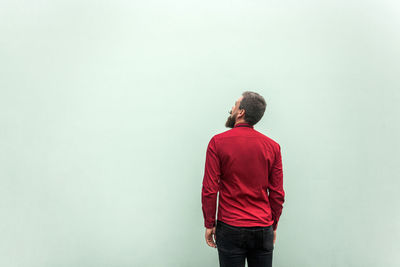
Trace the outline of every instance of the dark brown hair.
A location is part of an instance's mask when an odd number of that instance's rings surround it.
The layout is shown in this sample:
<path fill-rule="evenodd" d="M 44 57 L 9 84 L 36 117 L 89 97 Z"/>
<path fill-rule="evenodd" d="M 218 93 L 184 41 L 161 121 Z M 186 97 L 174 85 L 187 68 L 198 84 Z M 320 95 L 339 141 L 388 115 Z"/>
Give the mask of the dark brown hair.
<path fill-rule="evenodd" d="M 239 109 L 245 109 L 245 113 L 244 120 L 251 125 L 255 125 L 258 121 L 260 121 L 263 116 L 266 109 L 266 104 L 265 100 L 262 96 L 255 92 L 250 91 L 246 91 L 242 93 L 243 97 L 240 103 Z"/>

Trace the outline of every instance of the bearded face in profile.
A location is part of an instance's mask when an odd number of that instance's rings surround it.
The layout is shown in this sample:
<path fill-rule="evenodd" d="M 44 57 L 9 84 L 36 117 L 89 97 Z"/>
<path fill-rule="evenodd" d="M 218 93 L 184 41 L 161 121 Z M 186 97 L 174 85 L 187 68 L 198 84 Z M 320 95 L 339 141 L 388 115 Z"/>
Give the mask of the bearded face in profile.
<path fill-rule="evenodd" d="M 233 128 L 236 122 L 237 116 L 237 112 L 235 113 L 230 115 L 227 119 L 226 124 L 225 122 L 225 127 L 232 128 Z"/>

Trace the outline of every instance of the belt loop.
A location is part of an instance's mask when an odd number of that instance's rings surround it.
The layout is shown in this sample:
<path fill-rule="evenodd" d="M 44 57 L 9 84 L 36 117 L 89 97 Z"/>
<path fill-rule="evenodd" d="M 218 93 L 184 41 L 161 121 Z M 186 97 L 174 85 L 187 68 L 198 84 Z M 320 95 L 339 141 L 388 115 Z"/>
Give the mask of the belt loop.
<path fill-rule="evenodd" d="M 262 232 L 261 242 L 261 246 L 259 247 L 264 248 L 264 243 L 265 229 L 263 229 Z"/>

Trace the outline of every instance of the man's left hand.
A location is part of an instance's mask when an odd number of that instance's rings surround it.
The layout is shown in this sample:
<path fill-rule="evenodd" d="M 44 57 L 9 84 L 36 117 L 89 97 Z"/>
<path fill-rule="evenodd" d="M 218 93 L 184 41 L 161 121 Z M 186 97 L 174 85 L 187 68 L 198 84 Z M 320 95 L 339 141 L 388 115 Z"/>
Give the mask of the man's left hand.
<path fill-rule="evenodd" d="M 211 247 L 215 248 L 217 247 L 215 241 L 213 240 L 216 240 L 215 235 L 215 233 L 216 227 L 212 227 L 214 228 L 206 228 L 205 237 L 207 245 Z"/>

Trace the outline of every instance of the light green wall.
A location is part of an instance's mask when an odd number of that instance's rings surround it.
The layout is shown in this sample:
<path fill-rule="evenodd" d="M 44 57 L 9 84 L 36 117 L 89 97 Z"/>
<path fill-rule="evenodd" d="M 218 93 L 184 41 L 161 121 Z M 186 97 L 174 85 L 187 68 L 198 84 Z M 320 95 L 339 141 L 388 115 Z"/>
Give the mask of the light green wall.
<path fill-rule="evenodd" d="M 232 105 L 244 90 L 256 91 L 265 97 L 268 105 L 265 116 L 254 128 L 281 143 L 286 199 L 278 228 L 273 267 L 400 267 L 399 162 L 399 134 L 400 4 L 395 1 L 261 1 L 257 0 L 209 1 L 48 1 L 0 1 L 0 212 L 0 265 L 6 267 L 123 267 L 132 266 L 189 267 L 218 266 L 217 250 L 206 246 L 201 208 L 201 190 L 207 143 L 214 134 L 227 130 L 224 124 Z"/>

